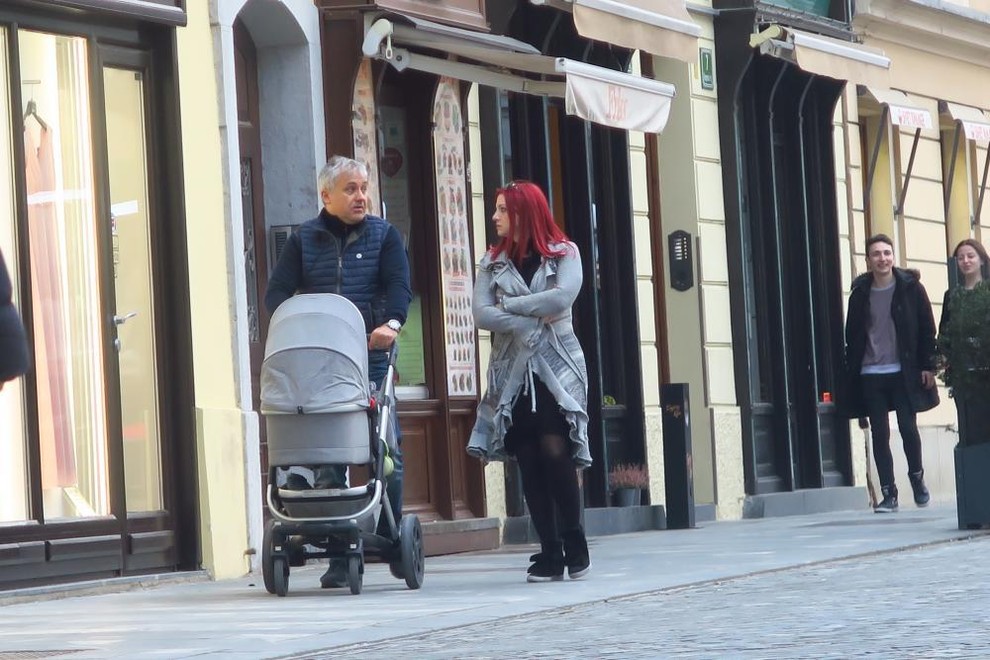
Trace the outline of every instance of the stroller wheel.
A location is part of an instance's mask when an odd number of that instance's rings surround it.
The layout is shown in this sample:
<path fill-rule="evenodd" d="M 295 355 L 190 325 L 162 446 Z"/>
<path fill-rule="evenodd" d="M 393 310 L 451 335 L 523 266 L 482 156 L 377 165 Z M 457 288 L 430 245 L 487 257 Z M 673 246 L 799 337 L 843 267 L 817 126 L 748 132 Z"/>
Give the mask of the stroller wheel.
<path fill-rule="evenodd" d="M 284 596 L 287 592 L 289 567 L 284 557 L 276 556 L 275 546 L 285 542 L 276 528 L 276 522 L 270 519 L 266 524 L 263 540 L 262 557 L 262 567 L 263 579 L 266 590 L 270 593 Z"/>
<path fill-rule="evenodd" d="M 393 561 L 389 563 L 389 568 L 391 575 L 397 579 L 405 579 L 401 560 L 399 561 Z"/>
<path fill-rule="evenodd" d="M 348 568 L 347 581 L 352 595 L 359 595 L 363 587 L 363 581 L 362 560 L 360 556 L 352 555 L 348 559 Z"/>
<path fill-rule="evenodd" d="M 401 519 L 400 528 L 400 542 L 402 573 L 407 585 L 411 589 L 419 589 L 423 582 L 425 565 L 422 532 L 421 526 L 417 516 L 408 514 Z"/>
<path fill-rule="evenodd" d="M 275 557 L 273 564 L 273 572 L 274 592 L 278 597 L 285 597 L 288 591 L 289 567 L 287 560 L 283 557 Z"/>

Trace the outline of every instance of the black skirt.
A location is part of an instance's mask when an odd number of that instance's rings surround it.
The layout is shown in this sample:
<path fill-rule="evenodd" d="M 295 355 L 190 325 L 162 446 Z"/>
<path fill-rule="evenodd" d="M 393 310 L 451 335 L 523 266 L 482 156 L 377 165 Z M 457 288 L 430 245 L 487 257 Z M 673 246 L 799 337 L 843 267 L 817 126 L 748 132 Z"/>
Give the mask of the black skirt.
<path fill-rule="evenodd" d="M 569 425 L 553 395 L 542 381 L 534 373 L 533 380 L 536 397 L 536 412 L 532 410 L 531 393 L 521 391 L 513 407 L 512 414 L 512 423 L 505 436 L 506 453 L 515 454 L 518 448 L 524 444 L 535 443 L 544 435 L 560 435 L 568 439 L 570 430 Z"/>

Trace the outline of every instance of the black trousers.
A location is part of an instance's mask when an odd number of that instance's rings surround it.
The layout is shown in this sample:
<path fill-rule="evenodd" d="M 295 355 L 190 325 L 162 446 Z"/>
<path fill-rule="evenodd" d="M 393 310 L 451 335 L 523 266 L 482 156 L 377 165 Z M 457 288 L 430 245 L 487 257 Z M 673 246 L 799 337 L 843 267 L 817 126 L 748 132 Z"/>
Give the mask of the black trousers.
<path fill-rule="evenodd" d="M 890 374 L 862 374 L 861 379 L 863 396 L 866 404 L 870 423 L 874 458 L 882 487 L 895 485 L 895 480 L 890 440 L 889 411 L 893 410 L 896 415 L 909 470 L 912 474 L 923 470 L 921 441 L 916 420 L 916 414 L 911 404 L 903 374 L 898 372 Z"/>

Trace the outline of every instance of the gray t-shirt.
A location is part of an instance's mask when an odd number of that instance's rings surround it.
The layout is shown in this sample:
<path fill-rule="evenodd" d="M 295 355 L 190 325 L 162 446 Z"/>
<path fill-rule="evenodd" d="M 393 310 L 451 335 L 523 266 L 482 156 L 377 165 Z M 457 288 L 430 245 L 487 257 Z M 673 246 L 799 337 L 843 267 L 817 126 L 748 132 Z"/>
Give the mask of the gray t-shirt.
<path fill-rule="evenodd" d="M 889 286 L 882 288 L 870 288 L 870 310 L 866 349 L 861 370 L 862 374 L 874 374 L 895 373 L 901 370 L 898 354 L 897 334 L 891 312 L 893 294 L 895 290 L 896 282 L 892 282 Z"/>

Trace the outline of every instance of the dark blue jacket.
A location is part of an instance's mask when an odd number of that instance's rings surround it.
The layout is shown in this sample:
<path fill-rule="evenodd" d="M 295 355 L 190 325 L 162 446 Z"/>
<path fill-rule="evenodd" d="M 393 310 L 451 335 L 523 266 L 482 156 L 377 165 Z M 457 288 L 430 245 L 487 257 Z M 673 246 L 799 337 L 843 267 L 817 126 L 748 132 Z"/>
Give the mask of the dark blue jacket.
<path fill-rule="evenodd" d="M 287 240 L 270 280 L 264 301 L 270 314 L 283 302 L 296 293 L 337 293 L 351 300 L 364 316 L 367 333 L 391 319 L 405 323 L 411 298 L 408 259 L 399 232 L 382 218 L 370 215 L 357 225 L 348 226 L 323 210 L 317 217 L 300 225 Z"/>
<path fill-rule="evenodd" d="M 0 255 L 0 382 L 6 382 L 26 372 L 29 366 L 28 351 L 24 330 L 21 319 L 12 302 L 12 284 L 1 252 Z"/>

